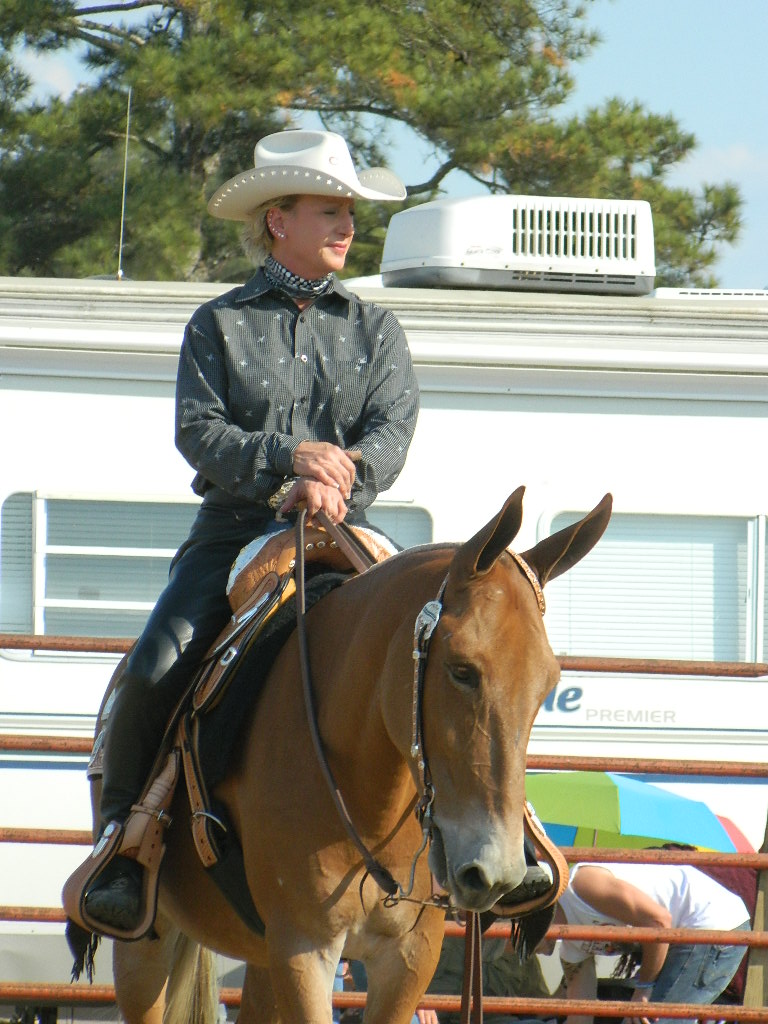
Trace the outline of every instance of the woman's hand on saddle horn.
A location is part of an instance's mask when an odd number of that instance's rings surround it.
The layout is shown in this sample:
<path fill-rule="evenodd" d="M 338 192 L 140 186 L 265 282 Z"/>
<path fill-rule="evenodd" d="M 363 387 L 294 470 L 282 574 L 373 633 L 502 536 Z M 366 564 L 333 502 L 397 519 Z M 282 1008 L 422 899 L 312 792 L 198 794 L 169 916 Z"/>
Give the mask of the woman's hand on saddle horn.
<path fill-rule="evenodd" d="M 293 456 L 293 473 L 299 477 L 309 478 L 320 483 L 336 488 L 346 500 L 350 497 L 355 478 L 355 467 L 353 458 L 356 453 L 349 453 L 337 446 L 327 442 L 302 441 L 295 450 Z"/>
<path fill-rule="evenodd" d="M 332 522 L 341 523 L 344 519 L 348 510 L 339 489 L 334 486 L 321 483 L 316 480 L 300 477 L 294 484 L 279 509 L 280 513 L 286 513 L 298 505 L 305 504 L 307 511 L 307 522 L 311 524 L 315 515 L 322 510 Z"/>

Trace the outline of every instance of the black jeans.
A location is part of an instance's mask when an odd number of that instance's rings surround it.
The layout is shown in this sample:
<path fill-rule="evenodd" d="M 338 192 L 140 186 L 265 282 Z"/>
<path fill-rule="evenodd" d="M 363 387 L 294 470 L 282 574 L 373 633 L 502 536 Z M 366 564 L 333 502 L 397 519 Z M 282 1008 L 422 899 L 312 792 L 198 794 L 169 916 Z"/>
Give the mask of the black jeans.
<path fill-rule="evenodd" d="M 124 821 L 145 784 L 169 718 L 200 661 L 232 614 L 225 591 L 230 569 L 241 548 L 272 527 L 274 516 L 266 510 L 243 511 L 202 505 L 188 537 L 171 562 L 168 584 L 159 598 L 115 688 L 115 696 L 107 723 L 100 816 L 102 829 L 110 820 Z"/>

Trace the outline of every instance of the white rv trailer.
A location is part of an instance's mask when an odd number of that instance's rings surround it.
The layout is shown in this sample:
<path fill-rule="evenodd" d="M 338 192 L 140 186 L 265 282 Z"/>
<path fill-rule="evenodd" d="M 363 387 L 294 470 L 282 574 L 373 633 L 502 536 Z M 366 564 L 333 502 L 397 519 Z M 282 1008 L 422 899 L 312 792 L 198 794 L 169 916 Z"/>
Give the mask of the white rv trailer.
<path fill-rule="evenodd" d="M 470 248 L 455 259 L 450 288 L 416 287 L 389 242 L 382 268 L 384 282 L 397 261 L 398 287 L 377 280 L 352 282 L 355 291 L 394 310 L 406 330 L 420 382 L 422 406 L 416 435 L 400 480 L 376 505 L 372 518 L 404 545 L 470 537 L 520 484 L 527 486 L 518 551 L 579 516 L 611 490 L 616 510 L 605 538 L 581 565 L 547 587 L 549 636 L 557 654 L 763 663 L 768 635 L 766 516 L 768 509 L 768 293 L 636 293 L 600 272 L 599 295 L 560 290 L 564 264 L 547 273 L 527 264 L 541 291 L 484 275 L 497 255 Z M 195 510 L 190 469 L 173 447 L 173 392 L 182 329 L 194 308 L 227 286 L 94 280 L 0 279 L 0 632 L 133 637 L 139 631 Z M 536 719 L 530 749 L 534 753 L 659 757 L 682 760 L 765 761 L 768 753 L 768 679 L 566 673 Z M 102 693 L 117 659 L 100 655 L 0 650 L 0 733 L 90 736 Z M 6 827 L 89 828 L 90 810 L 84 757 L 0 752 L 0 823 Z M 58 905 L 61 881 L 82 857 L 82 849 L 0 845 L 0 905 Z M 70 963 L 58 925 L 0 924 L 0 978 L 67 981 Z M 762 781 L 666 778 L 661 783 L 704 800 L 739 826 L 757 849 L 764 838 L 768 792 Z M 102 953 L 98 979 L 109 980 L 109 958 Z M 472 279 L 463 288 L 462 263 Z"/>

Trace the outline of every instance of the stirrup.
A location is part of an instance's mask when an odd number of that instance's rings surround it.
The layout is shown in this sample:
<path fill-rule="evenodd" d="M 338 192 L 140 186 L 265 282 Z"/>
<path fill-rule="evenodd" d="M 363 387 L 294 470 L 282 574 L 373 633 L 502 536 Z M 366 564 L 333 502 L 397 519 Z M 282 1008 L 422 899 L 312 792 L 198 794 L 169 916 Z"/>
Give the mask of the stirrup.
<path fill-rule="evenodd" d="M 175 748 L 168 756 L 165 766 L 144 792 L 142 802 L 133 806 L 125 824 L 113 821 L 108 824 L 88 858 L 66 880 L 62 893 L 62 903 L 69 919 L 86 931 L 125 941 L 134 941 L 145 937 L 152 929 L 156 914 L 160 867 L 165 852 L 164 833 L 171 821 L 168 809 L 177 781 L 179 766 L 179 751 Z M 89 914 L 85 905 L 85 896 L 104 869 L 119 854 L 135 860 L 143 867 L 142 899 L 143 913 L 135 928 L 128 930 L 107 926 Z"/>
<path fill-rule="evenodd" d="M 143 910 L 136 926 L 130 930 L 121 929 L 107 924 L 91 916 L 86 908 L 86 895 L 105 869 L 118 854 L 125 855 L 122 851 L 127 827 L 117 822 L 110 822 L 86 861 L 70 875 L 63 888 L 62 901 L 68 917 L 86 931 L 125 941 L 133 941 L 145 937 L 152 929 L 156 913 L 159 870 L 162 853 L 158 857 L 154 871 L 142 864 L 142 890 L 141 899 Z"/>

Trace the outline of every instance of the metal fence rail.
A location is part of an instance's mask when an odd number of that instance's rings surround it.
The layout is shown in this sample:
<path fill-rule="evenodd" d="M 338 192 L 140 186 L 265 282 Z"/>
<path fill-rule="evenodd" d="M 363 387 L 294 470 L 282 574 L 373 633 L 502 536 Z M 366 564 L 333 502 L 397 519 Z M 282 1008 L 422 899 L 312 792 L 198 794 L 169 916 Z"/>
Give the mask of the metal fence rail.
<path fill-rule="evenodd" d="M 563 671 L 597 672 L 705 676 L 748 678 L 768 676 L 768 662 L 734 662 L 582 656 L 559 655 L 558 660 Z M 0 649 L 34 650 L 90 653 L 123 654 L 129 650 L 134 640 L 121 638 L 95 638 L 32 634 L 0 634 Z"/>
<path fill-rule="evenodd" d="M 543 770 L 548 769 L 610 771 L 638 774 L 663 774 L 683 776 L 707 776 L 733 778 L 768 778 L 768 765 L 764 762 L 733 762 L 709 760 L 697 760 L 649 759 L 633 757 L 612 757 L 576 755 L 528 754 L 527 767 L 532 770 Z M 94 742 L 91 737 L 54 736 L 35 734 L 0 734 L 0 751 L 81 755 L 89 756 Z"/>
<path fill-rule="evenodd" d="M 734 778 L 768 778 L 768 764 L 757 762 L 733 762 L 529 754 L 529 769 L 584 770 Z M 561 656 L 558 661 L 564 671 L 704 676 L 729 678 L 756 678 L 768 676 L 768 663 L 706 662 Z M 549 938 L 647 942 L 738 945 L 767 950 L 768 931 L 724 932 L 711 930 L 665 929 L 560 925 L 549 928 Z M 716 852 L 576 847 L 562 849 L 569 862 L 691 864 L 702 867 L 722 865 L 768 871 L 768 853 L 721 854 Z M 111 985 L 12 983 L 0 982 L 0 1003 L 56 1007 L 83 1005 L 114 1006 L 115 992 Z M 637 1008 L 635 1003 L 616 1001 L 485 997 L 483 1004 L 484 1013 L 559 1015 L 586 1014 L 599 1018 L 632 1016 Z M 0 633 L 0 650 L 36 650 L 123 655 L 133 643 L 124 639 L 39 636 Z M 714 1017 L 724 1021 L 768 1022 L 768 1009 L 722 1005 L 705 1013 L 703 1007 L 684 1004 L 648 1003 L 643 1006 L 643 1015 L 682 1019 Z M 0 734 L 0 751 L 41 752 L 78 756 L 91 754 L 92 739 L 86 737 Z M 90 831 L 0 827 L 0 843 L 89 846 L 93 840 Z M 64 923 L 66 917 L 62 908 L 0 906 L 0 921 Z M 459 996 L 427 995 L 420 1006 L 455 1013 L 461 1008 Z M 334 992 L 333 1004 L 340 1008 L 365 1006 L 365 993 Z M 240 1007 L 241 990 L 224 987 L 219 998 L 227 1007 Z M 486 934 L 492 937 L 509 935 L 510 924 L 496 924 Z M 448 921 L 445 935 L 463 936 L 463 925 Z"/>
<path fill-rule="evenodd" d="M 587 1014 L 597 1017 L 625 1017 L 637 1012 L 637 1003 L 602 1000 L 598 1002 L 557 998 L 493 997 L 487 995 L 483 1001 L 484 1014 L 533 1014 L 550 1017 L 571 1014 Z M 21 1003 L 72 1007 L 76 1005 L 107 1006 L 114 1005 L 114 988 L 104 985 L 64 985 L 34 986 L 30 984 L 0 983 L 0 1003 Z M 643 1005 L 643 1012 L 651 1018 L 658 1016 L 680 1019 L 689 1019 L 693 1016 L 729 1021 L 758 1022 L 766 1023 L 766 1010 L 719 1004 L 703 1015 L 705 1008 L 700 1005 L 649 1002 Z M 454 1013 L 460 1011 L 461 1001 L 459 996 L 429 995 L 420 1002 L 419 1007 Z M 334 994 L 333 1005 L 338 1008 L 365 1007 L 366 993 L 340 992 Z M 241 1003 L 240 989 L 225 988 L 220 991 L 220 1001 L 230 1008 L 238 1008 Z"/>

